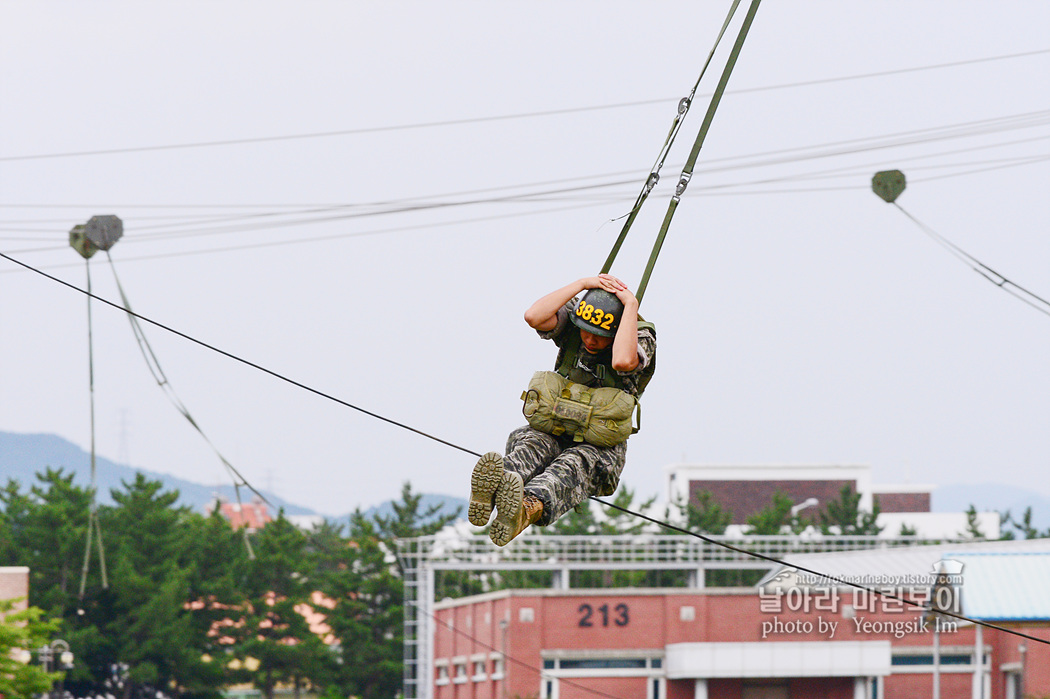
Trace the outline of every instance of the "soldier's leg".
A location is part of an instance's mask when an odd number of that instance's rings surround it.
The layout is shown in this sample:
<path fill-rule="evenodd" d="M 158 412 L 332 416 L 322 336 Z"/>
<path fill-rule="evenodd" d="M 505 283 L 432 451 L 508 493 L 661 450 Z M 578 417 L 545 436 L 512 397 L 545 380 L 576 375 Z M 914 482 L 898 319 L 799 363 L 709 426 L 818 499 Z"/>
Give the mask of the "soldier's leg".
<path fill-rule="evenodd" d="M 480 458 L 474 468 L 471 479 L 471 492 L 468 508 L 468 519 L 474 526 L 485 526 L 488 522 L 497 499 L 497 493 L 503 485 L 506 471 L 517 474 L 522 482 L 527 482 L 543 469 L 562 450 L 558 440 L 552 436 L 527 426 L 514 430 L 508 438 L 505 458 L 496 452 L 488 452 Z M 513 505 L 513 499 L 504 498 L 504 510 Z"/>
<path fill-rule="evenodd" d="M 543 504 L 543 513 L 537 524 L 547 526 L 592 495 L 608 495 L 615 491 L 625 463 L 626 446 L 625 442 L 613 447 L 598 447 L 584 443 L 567 448 L 552 461 L 543 472 L 535 476 L 524 488 L 525 495 L 532 495 Z"/>
<path fill-rule="evenodd" d="M 562 451 L 563 447 L 559 440 L 551 435 L 526 426 L 513 431 L 508 439 L 506 455 L 503 459 L 503 477 L 494 495 L 494 503 L 497 513 L 491 525 L 489 534 L 492 541 L 499 546 L 505 546 L 531 524 L 537 522 L 542 515 L 542 505 L 540 501 L 524 492 L 524 483 L 529 482 L 544 471 L 549 463 Z"/>
<path fill-rule="evenodd" d="M 521 476 L 524 483 L 528 483 L 546 468 L 556 456 L 562 452 L 563 447 L 556 437 L 528 426 L 523 426 L 511 432 L 508 439 L 503 460 L 503 468 Z"/>

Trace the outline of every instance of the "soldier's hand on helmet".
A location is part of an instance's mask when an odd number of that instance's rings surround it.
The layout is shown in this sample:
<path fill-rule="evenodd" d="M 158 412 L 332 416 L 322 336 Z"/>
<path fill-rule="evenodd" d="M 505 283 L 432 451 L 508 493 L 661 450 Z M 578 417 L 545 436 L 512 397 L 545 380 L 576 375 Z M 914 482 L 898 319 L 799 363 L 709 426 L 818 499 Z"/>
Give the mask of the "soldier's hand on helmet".
<path fill-rule="evenodd" d="M 601 288 L 617 296 L 624 305 L 637 304 L 637 300 L 626 284 L 614 276 L 606 274 L 599 274 L 598 278 Z"/>
<path fill-rule="evenodd" d="M 601 288 L 611 293 L 615 294 L 621 290 L 627 289 L 627 287 L 620 279 L 608 274 L 599 274 L 596 278 L 598 282 L 598 286 L 594 288 Z"/>

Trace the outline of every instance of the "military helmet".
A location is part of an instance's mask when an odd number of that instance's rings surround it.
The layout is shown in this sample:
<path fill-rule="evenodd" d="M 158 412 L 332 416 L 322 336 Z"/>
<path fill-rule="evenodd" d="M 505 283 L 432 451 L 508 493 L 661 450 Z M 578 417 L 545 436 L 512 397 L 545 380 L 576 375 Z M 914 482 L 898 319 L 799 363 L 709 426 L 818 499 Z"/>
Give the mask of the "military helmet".
<path fill-rule="evenodd" d="M 580 328 L 595 335 L 607 337 L 614 337 L 624 311 L 624 305 L 617 296 L 603 289 L 589 289 L 578 303 L 575 310 L 570 317 L 573 323 Z"/>

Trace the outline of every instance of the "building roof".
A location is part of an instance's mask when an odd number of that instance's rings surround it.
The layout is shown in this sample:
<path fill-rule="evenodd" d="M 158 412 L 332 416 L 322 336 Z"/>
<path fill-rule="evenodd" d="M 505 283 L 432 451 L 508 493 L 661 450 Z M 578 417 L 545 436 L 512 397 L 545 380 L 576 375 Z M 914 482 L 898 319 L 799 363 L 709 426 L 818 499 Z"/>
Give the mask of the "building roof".
<path fill-rule="evenodd" d="M 1050 597 L 1047 593 L 1047 583 L 1050 579 L 1050 542 L 1043 540 L 1048 550 L 1020 552 L 1004 551 L 950 551 L 945 557 L 962 563 L 962 611 L 966 616 L 985 621 L 1050 621 Z"/>
<path fill-rule="evenodd" d="M 1012 622 L 1050 621 L 1050 595 L 1045 594 L 1050 576 L 1050 538 L 1023 540 L 1003 540 L 887 548 L 883 549 L 785 556 L 785 565 L 773 570 L 759 582 L 759 588 L 768 591 L 799 586 L 818 587 L 838 586 L 830 578 L 867 587 L 930 588 L 936 581 L 936 574 L 943 571 L 952 575 L 961 593 L 962 615 L 979 620 Z"/>
<path fill-rule="evenodd" d="M 791 555 L 782 557 L 786 565 L 775 569 L 758 583 L 760 587 L 770 587 L 804 585 L 828 587 L 828 579 L 813 579 L 812 575 L 801 569 L 807 569 L 823 575 L 861 584 L 875 585 L 886 584 L 905 584 L 908 579 L 921 585 L 935 574 L 941 561 L 967 554 L 984 553 L 1037 553 L 1050 554 L 1050 539 L 1032 539 L 1028 540 L 1003 540 L 947 543 L 934 545 L 899 546 L 875 549 Z"/>
<path fill-rule="evenodd" d="M 273 520 L 265 503 L 257 497 L 247 503 L 230 502 L 225 497 L 218 497 L 215 501 L 205 508 L 206 514 L 210 514 L 217 504 L 222 516 L 228 520 L 235 530 L 245 526 L 251 531 L 260 529 Z"/>

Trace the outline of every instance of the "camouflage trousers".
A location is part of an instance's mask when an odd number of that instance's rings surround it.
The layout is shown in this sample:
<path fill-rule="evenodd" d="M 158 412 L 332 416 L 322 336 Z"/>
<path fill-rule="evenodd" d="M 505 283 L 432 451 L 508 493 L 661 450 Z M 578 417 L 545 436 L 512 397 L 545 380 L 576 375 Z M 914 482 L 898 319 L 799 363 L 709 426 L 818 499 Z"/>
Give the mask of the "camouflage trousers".
<path fill-rule="evenodd" d="M 617 488 L 626 457 L 626 441 L 613 447 L 599 447 L 554 436 L 525 425 L 511 432 L 508 438 L 503 464 L 504 469 L 520 474 L 525 484 L 524 491 L 543 502 L 543 514 L 537 525 L 547 526 L 592 495 L 602 496 L 611 495 Z"/>

